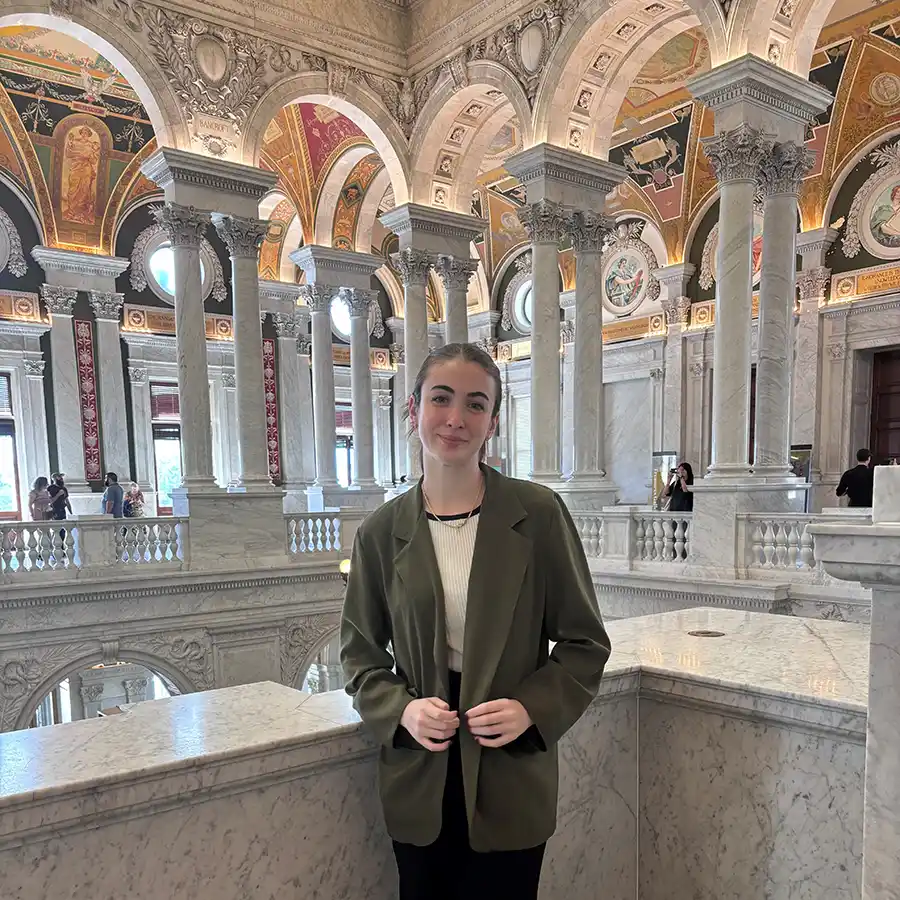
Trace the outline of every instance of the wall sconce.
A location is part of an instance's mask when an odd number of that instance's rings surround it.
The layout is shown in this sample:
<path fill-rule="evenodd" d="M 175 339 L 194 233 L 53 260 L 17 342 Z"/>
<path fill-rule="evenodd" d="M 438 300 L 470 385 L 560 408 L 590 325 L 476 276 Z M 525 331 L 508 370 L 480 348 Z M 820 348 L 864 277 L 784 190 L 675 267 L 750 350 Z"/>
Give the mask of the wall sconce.
<path fill-rule="evenodd" d="M 351 567 L 351 559 L 343 559 L 339 565 L 339 572 L 345 586 L 347 585 Z"/>

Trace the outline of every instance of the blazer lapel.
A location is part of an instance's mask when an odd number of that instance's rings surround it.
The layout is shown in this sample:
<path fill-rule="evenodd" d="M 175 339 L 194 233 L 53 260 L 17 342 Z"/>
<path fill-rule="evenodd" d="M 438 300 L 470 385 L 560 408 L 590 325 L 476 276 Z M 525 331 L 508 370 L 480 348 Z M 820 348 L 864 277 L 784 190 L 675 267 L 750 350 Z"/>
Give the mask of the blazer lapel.
<path fill-rule="evenodd" d="M 406 602 L 410 605 L 407 613 L 414 621 L 413 632 L 422 635 L 434 634 L 433 658 L 438 680 L 443 689 L 442 700 L 449 698 L 448 665 L 444 594 L 427 518 L 424 511 L 420 483 L 406 493 L 400 503 L 392 532 L 403 544 L 393 560 L 396 573 L 403 584 Z"/>
<path fill-rule="evenodd" d="M 528 515 L 504 477 L 486 466 L 482 466 L 485 476 L 485 494 L 482 504 L 468 589 L 463 654 L 464 661 L 460 703 L 461 709 L 468 709 L 486 700 L 504 647 L 533 547 L 531 540 L 518 533 L 513 527 Z"/>

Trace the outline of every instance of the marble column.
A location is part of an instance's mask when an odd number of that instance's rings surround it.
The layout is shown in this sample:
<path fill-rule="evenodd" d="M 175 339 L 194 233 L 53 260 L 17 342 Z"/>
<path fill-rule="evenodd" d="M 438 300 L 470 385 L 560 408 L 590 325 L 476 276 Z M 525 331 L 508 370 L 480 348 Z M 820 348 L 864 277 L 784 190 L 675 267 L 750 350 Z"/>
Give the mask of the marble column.
<path fill-rule="evenodd" d="M 45 360 L 35 358 L 26 358 L 23 362 L 25 381 L 24 385 L 25 399 L 30 412 L 28 426 L 24 430 L 26 445 L 26 472 L 20 475 L 20 494 L 26 498 L 35 478 L 41 475 L 50 475 L 48 430 L 45 409 L 44 379 L 45 369 Z M 22 508 L 27 508 L 27 501 Z"/>
<path fill-rule="evenodd" d="M 758 355 L 756 383 L 754 476 L 782 478 L 790 474 L 790 410 L 793 351 L 793 319 L 796 267 L 797 200 L 801 181 L 813 164 L 816 155 L 794 141 L 775 144 L 770 155 L 762 160 L 760 177 L 765 198 L 758 334 Z"/>
<path fill-rule="evenodd" d="M 604 438 L 605 424 L 603 369 L 602 305 L 601 298 L 602 283 L 601 264 L 604 235 L 614 227 L 614 220 L 592 212 L 575 212 L 569 217 L 567 229 L 572 242 L 576 260 L 574 371 L 573 384 L 574 414 L 574 465 L 571 485 L 590 491 L 612 492 L 612 496 L 603 498 L 604 503 L 613 503 L 615 488 L 606 479 Z"/>
<path fill-rule="evenodd" d="M 773 141 L 771 135 L 742 123 L 731 130 L 702 139 L 702 144 L 720 185 L 719 230 L 717 254 L 716 317 L 714 339 L 712 460 L 708 473 L 709 478 L 749 476 L 749 415 L 751 359 L 752 249 L 754 196 L 760 163 L 770 152 Z"/>
<path fill-rule="evenodd" d="M 274 313 L 273 318 L 277 338 L 279 411 L 281 460 L 285 491 L 290 492 L 302 492 L 309 486 L 305 479 L 303 445 L 303 428 L 305 423 L 301 411 L 302 388 L 301 383 L 301 358 L 298 351 L 298 339 L 301 335 L 301 323 L 295 313 Z"/>
<path fill-rule="evenodd" d="M 298 415 L 300 422 L 303 455 L 302 476 L 305 484 L 311 485 L 315 482 L 316 470 L 314 420 L 312 390 L 312 341 L 305 328 L 301 328 L 302 333 L 297 341 L 297 350 L 300 367 L 300 398 Z"/>
<path fill-rule="evenodd" d="M 128 365 L 128 371 L 131 393 L 132 425 L 135 454 L 135 478 L 143 492 L 155 491 L 155 464 L 152 435 L 150 392 L 147 369 L 141 365 Z"/>
<path fill-rule="evenodd" d="M 302 295 L 311 314 L 313 417 L 314 415 L 316 471 L 315 486 L 322 488 L 338 487 L 336 461 L 335 387 L 330 308 L 336 290 L 323 284 L 302 285 Z"/>
<path fill-rule="evenodd" d="M 442 280 L 446 298 L 445 343 L 464 343 L 469 341 L 467 302 L 468 287 L 471 277 L 477 270 L 480 261 L 473 259 L 461 259 L 446 255 L 440 255 L 435 264 L 435 270 Z"/>
<path fill-rule="evenodd" d="M 371 371 L 369 341 L 369 318 L 372 304 L 377 302 L 377 292 L 358 289 L 346 289 L 340 292 L 350 311 L 351 325 L 350 345 L 352 418 L 353 424 L 353 485 L 367 489 L 376 486 L 374 475 L 374 444 Z"/>
<path fill-rule="evenodd" d="M 223 372 L 221 376 L 223 410 L 222 415 L 223 429 L 225 433 L 223 467 L 227 476 L 227 487 L 238 487 L 240 480 L 241 470 L 240 433 L 237 406 L 237 380 L 235 372 Z"/>
<path fill-rule="evenodd" d="M 211 411 L 200 257 L 200 241 L 209 222 L 208 214 L 170 201 L 153 210 L 153 215 L 168 236 L 173 249 L 175 280 L 176 353 L 178 369 L 182 460 L 183 466 L 182 488 L 189 492 L 217 490 L 213 469 Z M 175 500 L 177 515 L 181 507 L 180 498 Z"/>
<path fill-rule="evenodd" d="M 124 375 L 119 326 L 124 297 L 123 293 L 92 291 L 88 294 L 96 318 L 97 340 L 99 403 L 101 422 L 101 435 L 105 470 L 116 472 L 124 484 L 132 475 L 128 449 L 128 434 L 125 404 Z"/>
<path fill-rule="evenodd" d="M 85 477 L 85 459 L 81 418 L 81 404 L 78 380 L 72 312 L 78 291 L 74 288 L 42 284 L 41 297 L 51 317 L 50 341 L 52 381 L 58 470 L 64 473 L 70 492 L 83 494 L 89 490 Z"/>
<path fill-rule="evenodd" d="M 428 274 L 431 264 L 431 256 L 424 251 L 408 248 L 395 254 L 392 258 L 402 278 L 404 287 L 404 343 L 405 391 L 407 398 L 411 396 L 417 375 L 428 353 L 428 322 L 426 290 Z M 408 483 L 418 479 L 422 473 L 420 453 L 420 443 L 416 435 L 412 435 L 407 441 L 407 465 L 406 472 Z"/>
<path fill-rule="evenodd" d="M 376 466 L 376 481 L 381 485 L 389 488 L 393 483 L 392 447 L 391 436 L 392 398 L 390 389 L 377 391 L 374 400 L 374 431 Z"/>
<path fill-rule="evenodd" d="M 259 289 L 258 262 L 259 248 L 268 228 L 269 222 L 252 218 L 213 214 L 213 220 L 218 233 L 228 249 L 232 265 L 232 281 L 236 394 L 241 462 L 240 488 L 245 490 L 272 489 L 272 484 L 268 469 L 267 437 Z"/>
<path fill-rule="evenodd" d="M 531 478 L 536 481 L 556 483 L 560 481 L 561 378 L 558 245 L 565 232 L 566 212 L 562 204 L 547 200 L 541 200 L 518 210 L 518 215 L 532 243 L 532 269 L 533 303 L 531 349 L 531 397 L 532 459 Z"/>

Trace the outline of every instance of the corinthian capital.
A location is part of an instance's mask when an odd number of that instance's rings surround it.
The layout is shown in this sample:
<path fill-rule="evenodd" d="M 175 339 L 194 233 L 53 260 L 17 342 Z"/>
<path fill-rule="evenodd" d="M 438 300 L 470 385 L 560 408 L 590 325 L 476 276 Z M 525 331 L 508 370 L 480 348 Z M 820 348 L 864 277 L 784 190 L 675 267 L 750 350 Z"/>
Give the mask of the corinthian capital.
<path fill-rule="evenodd" d="M 671 299 L 667 298 L 662 300 L 661 304 L 664 312 L 667 325 L 674 325 L 678 324 L 685 326 L 689 324 L 690 317 L 691 299 L 686 296 L 679 296 Z"/>
<path fill-rule="evenodd" d="M 820 300 L 824 298 L 826 289 L 831 275 L 831 270 L 826 267 L 820 266 L 798 272 L 797 277 L 797 285 L 801 301 Z"/>
<path fill-rule="evenodd" d="M 377 300 L 377 291 L 357 289 L 342 289 L 341 296 L 348 307 L 351 318 L 368 318 L 372 306 Z"/>
<path fill-rule="evenodd" d="M 89 294 L 90 303 L 98 320 L 110 320 L 118 322 L 124 299 L 124 293 L 94 291 L 90 291 Z"/>
<path fill-rule="evenodd" d="M 159 225 L 163 228 L 173 247 L 182 247 L 199 248 L 205 230 L 210 221 L 209 214 L 198 211 L 194 206 L 187 207 L 167 201 L 164 205 L 151 208 L 151 213 Z"/>
<path fill-rule="evenodd" d="M 532 243 L 539 244 L 543 243 L 558 244 L 566 232 L 567 217 L 565 208 L 560 204 L 547 200 L 541 200 L 517 210 L 519 219 Z"/>
<path fill-rule="evenodd" d="M 295 339 L 299 337 L 301 333 L 301 324 L 295 315 L 291 313 L 281 313 L 277 312 L 273 314 L 273 320 L 276 333 L 278 338 L 291 338 Z"/>
<path fill-rule="evenodd" d="M 77 297 L 77 289 L 47 284 L 41 284 L 40 290 L 41 299 L 52 316 L 71 316 L 73 307 Z"/>
<path fill-rule="evenodd" d="M 257 259 L 260 246 L 267 232 L 269 225 L 268 221 L 251 218 L 213 214 L 212 219 L 218 234 L 226 246 L 232 258 L 246 258 Z"/>
<path fill-rule="evenodd" d="M 572 241 L 574 252 L 585 253 L 598 253 L 602 252 L 604 240 L 607 234 L 615 229 L 615 222 L 612 218 L 590 211 L 573 211 L 566 218 L 566 231 Z"/>
<path fill-rule="evenodd" d="M 300 286 L 300 297 L 304 299 L 307 307 L 312 313 L 329 313 L 331 301 L 335 295 L 334 289 L 329 286 L 321 284 L 313 283 Z"/>
<path fill-rule="evenodd" d="M 432 258 L 427 252 L 411 248 L 407 248 L 391 255 L 391 259 L 395 267 L 401 274 L 404 286 L 415 284 L 421 285 L 426 283 L 429 270 L 432 264 Z"/>
<path fill-rule="evenodd" d="M 757 181 L 761 161 L 770 154 L 774 140 L 773 136 L 743 123 L 732 130 L 701 139 L 701 143 L 720 184 L 732 181 Z"/>
<path fill-rule="evenodd" d="M 760 164 L 760 180 L 765 196 L 781 194 L 798 194 L 801 182 L 811 169 L 815 161 L 815 153 L 804 146 L 794 142 L 785 142 L 774 145 L 771 153 Z"/>
<path fill-rule="evenodd" d="M 440 255 L 435 265 L 435 270 L 442 280 L 445 290 L 467 290 L 471 277 L 478 269 L 479 261 L 475 259 L 461 259 L 447 255 Z"/>

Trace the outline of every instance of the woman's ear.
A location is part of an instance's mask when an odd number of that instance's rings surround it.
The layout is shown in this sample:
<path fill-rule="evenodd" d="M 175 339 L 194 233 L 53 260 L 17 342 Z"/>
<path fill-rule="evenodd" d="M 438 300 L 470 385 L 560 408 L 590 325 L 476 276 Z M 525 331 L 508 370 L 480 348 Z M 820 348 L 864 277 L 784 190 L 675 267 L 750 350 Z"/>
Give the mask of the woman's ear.
<path fill-rule="evenodd" d="M 413 431 L 417 431 L 418 427 L 416 402 L 414 397 L 410 396 L 407 401 L 408 419 L 409 417 L 410 426 Z"/>
<path fill-rule="evenodd" d="M 499 424 L 499 415 L 493 417 L 491 424 L 486 437 L 486 441 L 491 439 L 495 434 L 498 428 Z"/>

